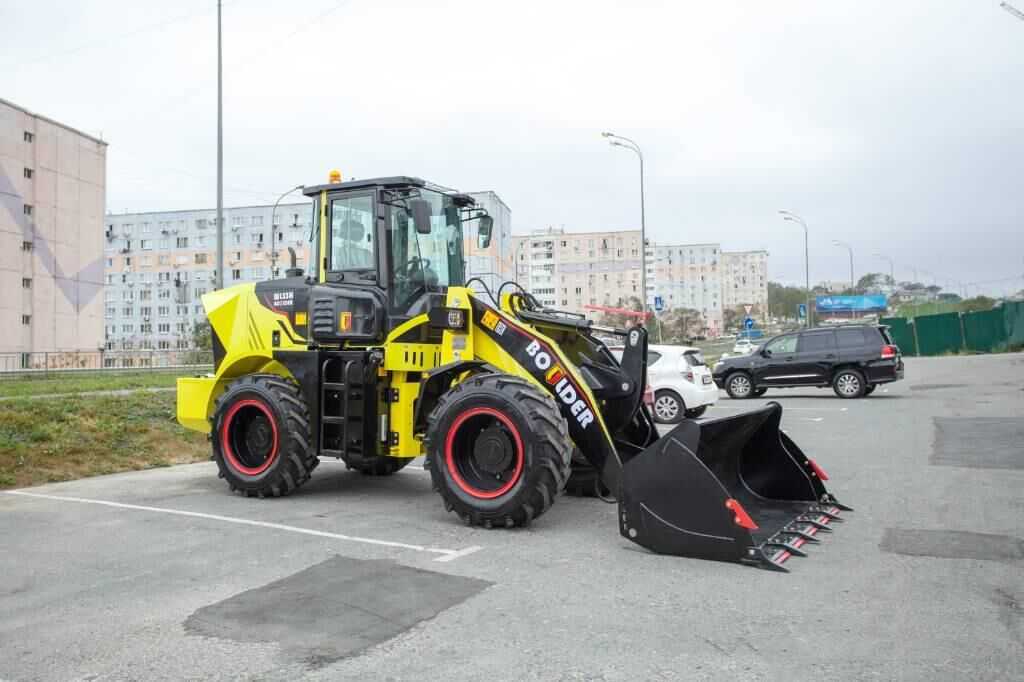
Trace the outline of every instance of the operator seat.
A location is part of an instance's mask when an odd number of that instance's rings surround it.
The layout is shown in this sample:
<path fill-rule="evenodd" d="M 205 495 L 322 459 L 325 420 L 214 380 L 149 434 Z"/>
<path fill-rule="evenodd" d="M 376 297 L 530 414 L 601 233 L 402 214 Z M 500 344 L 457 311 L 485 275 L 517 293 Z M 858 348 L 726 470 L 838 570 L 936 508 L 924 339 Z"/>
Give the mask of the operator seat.
<path fill-rule="evenodd" d="M 364 247 L 366 234 L 365 226 L 357 218 L 348 218 L 342 223 L 340 235 L 342 239 L 339 250 L 336 254 L 335 262 L 346 268 L 374 268 L 372 251 Z"/>

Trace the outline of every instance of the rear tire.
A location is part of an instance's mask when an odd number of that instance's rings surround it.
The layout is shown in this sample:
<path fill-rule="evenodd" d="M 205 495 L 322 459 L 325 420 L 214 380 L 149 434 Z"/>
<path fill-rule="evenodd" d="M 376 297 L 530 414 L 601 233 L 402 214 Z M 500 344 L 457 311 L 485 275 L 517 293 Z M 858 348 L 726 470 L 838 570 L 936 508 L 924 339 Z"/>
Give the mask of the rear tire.
<path fill-rule="evenodd" d="M 655 393 L 655 400 L 652 412 L 654 420 L 659 423 L 666 424 L 675 424 L 681 421 L 686 411 L 685 404 L 681 397 L 673 391 L 669 390 L 662 390 Z"/>
<path fill-rule="evenodd" d="M 862 397 L 865 393 L 866 385 L 863 374 L 858 370 L 850 368 L 846 368 L 838 371 L 834 377 L 833 382 L 833 390 L 838 397 L 845 399 L 854 399 Z"/>
<path fill-rule="evenodd" d="M 747 372 L 739 371 L 729 375 L 725 382 L 725 387 L 728 395 L 734 399 L 746 399 L 753 396 L 754 388 L 751 377 Z"/>
<path fill-rule="evenodd" d="M 696 419 L 700 417 L 705 413 L 708 408 L 707 404 L 698 407 L 686 410 L 685 413 L 685 417 L 689 419 Z"/>
<path fill-rule="evenodd" d="M 456 512 L 465 523 L 490 528 L 524 526 L 547 511 L 565 486 L 570 472 L 571 450 L 567 425 L 552 397 L 527 381 L 510 375 L 484 374 L 468 378 L 442 395 L 427 420 L 428 467 L 435 490 L 441 495 L 447 510 Z"/>
<path fill-rule="evenodd" d="M 319 462 L 314 450 L 307 406 L 299 386 L 293 380 L 271 374 L 252 374 L 233 381 L 216 401 L 211 432 L 214 459 L 217 463 L 221 477 L 226 479 L 231 489 L 241 491 L 245 496 L 272 497 L 287 495 L 306 482 Z"/>

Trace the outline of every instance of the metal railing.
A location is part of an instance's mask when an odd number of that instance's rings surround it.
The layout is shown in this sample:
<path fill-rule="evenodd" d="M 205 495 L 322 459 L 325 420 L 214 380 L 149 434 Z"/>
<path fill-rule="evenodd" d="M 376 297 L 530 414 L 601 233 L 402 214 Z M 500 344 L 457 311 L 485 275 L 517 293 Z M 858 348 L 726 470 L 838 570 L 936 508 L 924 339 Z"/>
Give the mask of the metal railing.
<path fill-rule="evenodd" d="M 212 370 L 213 362 L 212 350 L 186 350 L 78 351 L 0 352 L 0 379 L 28 375 L 48 375 L 53 373 L 116 371 L 172 371 L 187 372 Z"/>

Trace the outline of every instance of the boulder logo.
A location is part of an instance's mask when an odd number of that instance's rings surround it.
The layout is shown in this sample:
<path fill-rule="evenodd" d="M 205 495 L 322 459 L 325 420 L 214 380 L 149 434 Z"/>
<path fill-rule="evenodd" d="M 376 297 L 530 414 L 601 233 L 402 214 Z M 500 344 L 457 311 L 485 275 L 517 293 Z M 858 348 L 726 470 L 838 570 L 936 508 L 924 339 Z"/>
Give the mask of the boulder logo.
<path fill-rule="evenodd" d="M 352 327 L 352 312 L 341 312 L 339 320 L 339 327 L 341 332 L 347 332 L 351 331 Z"/>
<path fill-rule="evenodd" d="M 553 386 L 553 391 L 569 409 L 581 428 L 585 428 L 594 421 L 594 415 L 573 386 L 565 372 L 557 363 L 553 363 L 551 356 L 546 352 L 542 350 L 538 341 L 534 340 L 525 348 L 526 352 L 534 361 L 536 368 L 546 373 L 545 378 L 548 384 Z"/>

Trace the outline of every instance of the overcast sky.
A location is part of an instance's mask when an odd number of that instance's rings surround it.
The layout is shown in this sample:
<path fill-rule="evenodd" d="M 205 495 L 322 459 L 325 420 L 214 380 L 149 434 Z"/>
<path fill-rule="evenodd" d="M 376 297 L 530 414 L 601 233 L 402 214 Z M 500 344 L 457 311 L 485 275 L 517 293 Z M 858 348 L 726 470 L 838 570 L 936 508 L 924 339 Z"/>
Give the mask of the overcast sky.
<path fill-rule="evenodd" d="M 645 151 L 648 237 L 668 243 L 721 242 L 725 250 L 768 249 L 770 279 L 798 285 L 804 276 L 802 231 L 776 214 L 782 208 L 803 215 L 810 227 L 811 281 L 848 279 L 848 254 L 828 241 L 837 237 L 853 245 L 856 275 L 889 268 L 870 254 L 877 251 L 943 278 L 977 282 L 1017 277 L 981 289 L 999 293 L 1024 286 L 1024 23 L 999 8 L 998 0 L 815 2 L 642 2 L 319 0 L 233 0 L 224 6 L 226 205 L 268 203 L 292 185 L 321 183 L 335 166 L 347 177 L 411 174 L 465 191 L 494 189 L 512 209 L 515 232 L 552 225 L 575 231 L 639 227 L 638 162 L 633 152 L 609 146 L 599 133 L 607 129 L 636 140 Z M 54 0 L 43 4 L 3 0 L 0 10 L 0 97 L 109 140 L 107 209 L 114 212 L 214 207 L 216 14 L 213 0 Z M 194 13 L 192 17 L 71 54 L 10 66 Z"/>

